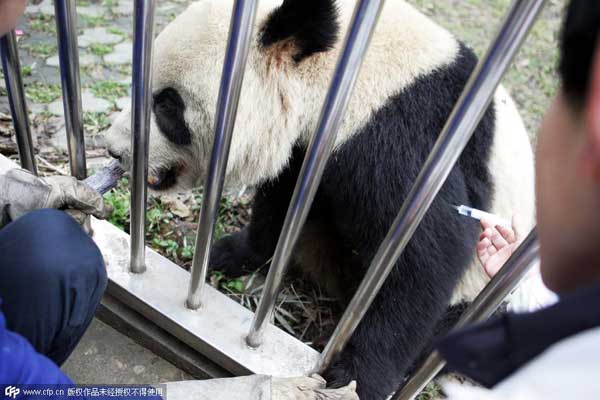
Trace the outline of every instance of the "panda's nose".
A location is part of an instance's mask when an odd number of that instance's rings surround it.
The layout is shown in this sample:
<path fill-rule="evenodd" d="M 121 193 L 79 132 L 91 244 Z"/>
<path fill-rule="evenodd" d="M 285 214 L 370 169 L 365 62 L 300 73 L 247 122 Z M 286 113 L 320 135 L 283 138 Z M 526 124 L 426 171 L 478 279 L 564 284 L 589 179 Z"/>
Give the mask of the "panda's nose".
<path fill-rule="evenodd" d="M 120 161 L 121 161 L 122 155 L 117 153 L 111 149 L 108 149 L 108 152 L 111 157 L 116 159 Z"/>

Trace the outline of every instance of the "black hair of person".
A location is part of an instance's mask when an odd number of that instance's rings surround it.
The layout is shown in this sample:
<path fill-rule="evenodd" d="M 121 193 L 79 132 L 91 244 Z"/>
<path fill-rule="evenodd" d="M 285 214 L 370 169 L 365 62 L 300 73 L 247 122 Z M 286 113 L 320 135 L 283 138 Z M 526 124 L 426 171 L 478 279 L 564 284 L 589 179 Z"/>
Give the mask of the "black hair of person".
<path fill-rule="evenodd" d="M 598 39 L 600 31 L 600 1 L 594 0 L 572 0 L 567 7 L 567 13 L 561 33 L 561 54 L 559 68 L 559 72 L 562 82 L 564 92 L 569 102 L 577 108 L 582 107 L 587 96 L 591 77 L 591 71 L 595 52 L 599 44 Z"/>

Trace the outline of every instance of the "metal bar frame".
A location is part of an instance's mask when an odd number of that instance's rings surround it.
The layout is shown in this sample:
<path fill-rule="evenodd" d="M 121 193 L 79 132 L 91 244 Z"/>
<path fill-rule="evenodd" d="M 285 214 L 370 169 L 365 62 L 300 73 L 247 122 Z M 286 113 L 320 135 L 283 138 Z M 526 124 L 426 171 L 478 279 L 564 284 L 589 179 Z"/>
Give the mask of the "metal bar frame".
<path fill-rule="evenodd" d="M 292 251 L 308 213 L 332 148 L 384 0 L 358 0 L 350 28 L 320 115 L 318 127 L 310 143 L 278 243 L 273 262 L 257 312 L 253 314 L 214 289 L 204 285 L 214 224 L 223 185 L 230 145 L 257 4 L 257 0 L 235 0 L 216 115 L 215 138 L 197 237 L 197 251 L 191 276 L 152 250 L 145 251 L 145 212 L 147 196 L 148 150 L 151 103 L 152 46 L 156 0 L 134 0 L 134 29 L 132 115 L 132 166 L 131 237 L 104 221 L 94 221 L 95 239 L 106 257 L 110 282 L 108 292 L 112 296 L 233 373 L 262 373 L 287 376 L 306 374 L 317 364 L 321 370 L 341 351 L 357 326 L 457 160 L 488 105 L 499 81 L 541 10 L 545 0 L 520 1 L 515 0 L 496 38 L 474 72 L 410 193 L 374 259 L 371 266 L 322 355 L 268 323 Z M 74 0 L 55 0 L 64 105 L 72 173 L 79 178 L 85 177 L 85 156 Z M 501 271 L 479 295 L 460 320 L 457 327 L 486 318 L 518 283 L 536 257 L 539 244 L 536 233 L 532 232 Z M 35 161 L 18 58 L 15 33 L 0 38 L 2 62 L 23 166 L 35 172 Z M 394 398 L 403 399 L 412 398 L 444 365 L 438 354 L 433 353 Z M 7 158 L 0 156 L 0 171 L 15 167 Z M 179 296 L 187 286 L 189 295 L 185 307 Z M 202 312 L 192 312 L 188 308 L 198 308 L 202 302 Z M 141 274 L 147 265 L 150 273 Z"/>
<path fill-rule="evenodd" d="M 378 250 L 364 278 L 344 313 L 322 355 L 319 370 L 324 370 L 343 349 L 364 316 L 433 201 L 472 135 L 480 120 L 491 101 L 496 88 L 507 68 L 529 32 L 544 4 L 545 0 L 532 0 L 527 2 L 516 0 L 510 9 L 496 37 L 472 74 L 460 98 L 416 180 L 391 228 Z"/>
<path fill-rule="evenodd" d="M 518 285 L 521 280 L 539 258 L 539 241 L 535 228 L 517 249 L 498 273 L 480 293 L 465 311 L 453 329 L 459 329 L 468 325 L 485 320 L 493 314 L 505 297 L 509 295 Z M 417 369 L 410 378 L 392 398 L 394 400 L 411 400 L 419 394 L 425 387 L 445 366 L 445 362 L 435 350 Z"/>
<path fill-rule="evenodd" d="M 0 54 L 13 122 L 21 166 L 37 175 L 37 169 L 34 149 L 29 120 L 24 88 L 21 75 L 20 62 L 15 31 L 11 31 L 0 38 Z"/>
<path fill-rule="evenodd" d="M 359 0 L 354 11 L 350 29 L 347 34 L 343 50 L 339 58 L 328 93 L 323 106 L 316 131 L 309 145 L 276 248 L 259 304 L 246 342 L 253 347 L 261 346 L 263 333 L 270 320 L 290 257 L 307 217 L 327 162 L 334 145 L 338 131 L 341 125 L 343 116 L 346 110 L 375 26 L 385 0 Z"/>
<path fill-rule="evenodd" d="M 190 284 L 186 304 L 189 309 L 197 309 L 201 306 L 203 290 L 205 283 L 209 263 L 211 243 L 223 188 L 231 142 L 243 80 L 257 8 L 258 0 L 235 0 L 232 12 L 232 16 L 217 105 L 213 148 L 205 182 L 203 197 L 196 238 L 195 252 L 192 265 Z"/>
<path fill-rule="evenodd" d="M 145 246 L 147 191 L 149 141 L 151 116 L 152 89 L 151 85 L 152 77 L 153 44 L 154 36 L 156 0 L 134 0 L 134 32 L 132 77 L 131 136 L 132 140 L 131 149 L 131 174 L 130 233 L 131 237 L 130 260 L 130 271 L 134 273 L 142 273 L 146 270 L 145 259 Z"/>
<path fill-rule="evenodd" d="M 75 0 L 54 0 L 55 11 L 62 92 L 63 98 L 65 125 L 68 145 L 71 174 L 80 180 L 85 179 L 87 175 L 85 147 L 85 140 L 83 123 L 78 45 L 77 34 L 77 18 Z"/>

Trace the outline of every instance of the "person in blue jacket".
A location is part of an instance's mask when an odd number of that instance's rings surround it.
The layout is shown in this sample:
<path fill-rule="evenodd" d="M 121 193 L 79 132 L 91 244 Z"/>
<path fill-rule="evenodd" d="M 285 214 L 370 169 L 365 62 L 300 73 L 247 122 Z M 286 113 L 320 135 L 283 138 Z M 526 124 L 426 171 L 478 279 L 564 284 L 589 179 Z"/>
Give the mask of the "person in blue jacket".
<path fill-rule="evenodd" d="M 70 355 L 91 321 L 107 284 L 107 277 L 102 255 L 93 241 L 84 231 L 73 216 L 81 220 L 86 214 L 104 218 L 111 212 L 97 192 L 71 177 L 39 178 L 24 170 L 15 169 L 0 177 L 0 386 L 36 384 L 71 384 L 70 379 L 58 368 Z M 12 29 L 26 6 L 26 0 L 0 0 L 0 37 Z"/>

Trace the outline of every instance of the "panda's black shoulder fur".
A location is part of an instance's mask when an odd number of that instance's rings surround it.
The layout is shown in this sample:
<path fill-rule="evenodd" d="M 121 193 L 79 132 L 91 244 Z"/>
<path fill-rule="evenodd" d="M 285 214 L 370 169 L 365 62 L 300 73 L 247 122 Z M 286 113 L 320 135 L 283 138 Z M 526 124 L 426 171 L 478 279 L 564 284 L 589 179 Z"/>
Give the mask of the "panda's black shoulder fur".
<path fill-rule="evenodd" d="M 267 18 L 260 35 L 261 46 L 268 47 L 283 40 L 292 39 L 298 51 L 294 56 L 294 60 L 298 62 L 315 53 L 331 49 L 337 40 L 339 31 L 338 12 L 337 6 L 334 0 L 285 0 L 282 5 L 273 11 Z"/>
<path fill-rule="evenodd" d="M 480 229 L 477 222 L 458 215 L 451 205 L 465 204 L 485 210 L 489 208 L 493 192 L 493 184 L 488 167 L 495 126 L 495 110 L 492 104 L 484 115 L 473 136 L 396 265 L 370 309 L 351 339 L 347 348 L 324 374 L 328 382 L 343 384 L 357 378 L 360 399 L 384 399 L 395 387 L 431 339 L 449 304 L 453 292 L 472 259 Z M 356 275 L 357 284 L 384 238 L 460 95 L 477 61 L 473 51 L 462 45 L 454 62 L 438 68 L 430 74 L 421 77 L 387 101 L 359 131 L 333 153 L 324 174 L 314 209 L 323 211 L 313 217 L 328 220 L 335 228 L 348 251 L 357 252 L 364 261 Z"/>

